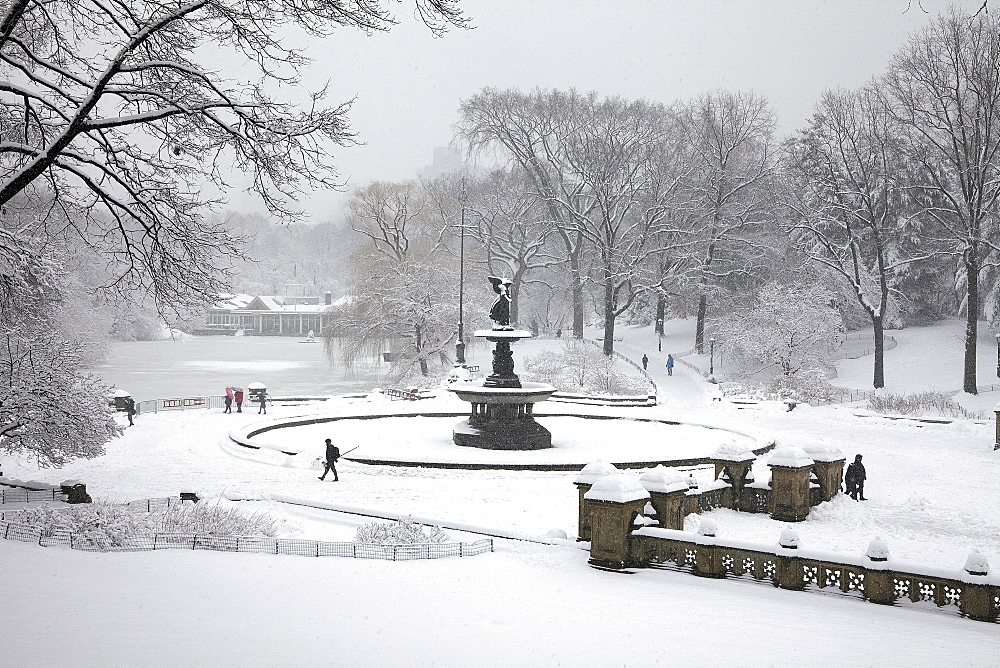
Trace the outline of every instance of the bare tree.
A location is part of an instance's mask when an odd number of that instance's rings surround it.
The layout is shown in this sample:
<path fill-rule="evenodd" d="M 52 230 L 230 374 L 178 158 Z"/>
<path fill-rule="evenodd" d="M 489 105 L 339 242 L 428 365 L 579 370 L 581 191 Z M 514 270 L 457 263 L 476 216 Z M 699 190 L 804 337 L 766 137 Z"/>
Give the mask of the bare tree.
<path fill-rule="evenodd" d="M 694 99 L 682 115 L 682 125 L 695 162 L 686 186 L 693 226 L 697 240 L 689 255 L 699 288 L 695 345 L 698 351 L 703 352 L 706 319 L 712 284 L 735 273 L 746 272 L 756 248 L 754 239 L 767 219 L 772 205 L 771 181 L 777 165 L 777 153 L 773 148 L 774 119 L 766 100 L 752 93 L 721 91 Z"/>
<path fill-rule="evenodd" d="M 556 129 L 559 117 L 576 103 L 577 94 L 538 90 L 528 93 L 512 90 L 501 91 L 493 88 L 487 88 L 461 104 L 462 119 L 458 127 L 458 135 L 473 150 L 485 151 L 491 148 L 498 148 L 523 170 L 532 185 L 535 195 L 544 205 L 547 218 L 561 242 L 570 280 L 573 337 L 582 339 L 584 322 L 584 257 L 585 245 L 583 235 L 568 213 L 576 203 L 566 202 L 570 207 L 560 206 L 558 197 L 560 173 L 554 154 L 558 140 Z"/>
<path fill-rule="evenodd" d="M 874 340 L 873 387 L 884 388 L 884 326 L 895 276 L 900 269 L 918 258 L 910 255 L 900 238 L 905 224 L 902 183 L 904 158 L 898 143 L 900 128 L 871 88 L 855 91 L 828 91 L 824 93 L 809 126 L 791 143 L 787 157 L 790 180 L 787 203 L 794 212 L 789 231 L 811 260 L 826 268 L 845 282 L 871 321 Z"/>
<path fill-rule="evenodd" d="M 198 215 L 203 206 L 217 202 L 211 191 L 228 189 L 227 172 L 233 167 L 252 176 L 252 188 L 274 214 L 294 218 L 294 197 L 304 187 L 334 187 L 337 175 L 330 168 L 330 147 L 353 142 L 346 116 L 350 102 L 324 107 L 325 90 L 311 92 L 303 107 L 273 98 L 269 91 L 279 85 L 299 86 L 299 72 L 308 61 L 299 49 L 287 47 L 280 36 L 292 30 L 320 38 L 343 26 L 369 30 L 387 30 L 395 20 L 379 0 L 362 0 L 348 4 L 335 0 L 140 0 L 132 2 L 93 0 L 10 0 L 0 11 L 0 209 L 18 195 L 33 197 L 65 213 L 66 229 L 49 228 L 49 233 L 79 235 L 117 269 L 118 285 L 127 290 L 140 286 L 152 291 L 163 305 L 212 296 L 221 286 L 217 273 L 220 257 L 237 252 L 238 247 L 221 226 L 208 224 Z M 418 13 L 436 32 L 465 22 L 453 0 L 417 0 Z M 225 79 L 207 64 L 217 57 L 243 69 L 240 82 Z"/>
<path fill-rule="evenodd" d="M 350 364 L 366 353 L 376 352 L 386 340 L 406 340 L 408 344 L 399 359 L 394 361 L 396 376 L 402 378 L 408 374 L 410 366 L 415 365 L 423 376 L 430 375 L 431 361 L 444 358 L 448 343 L 454 339 L 457 307 L 452 268 L 446 261 L 450 257 L 443 252 L 438 231 L 430 224 L 424 191 L 414 182 L 399 184 L 376 182 L 356 192 L 350 201 L 354 230 L 368 238 L 368 243 L 352 256 L 353 267 L 348 303 L 333 310 L 333 327 L 326 332 L 328 356 L 333 350 L 331 336 L 341 336 L 344 361 Z"/>
<path fill-rule="evenodd" d="M 908 158 L 916 164 L 919 180 L 908 189 L 922 215 L 917 217 L 914 224 L 924 224 L 931 241 L 943 241 L 959 262 L 958 282 L 965 291 L 966 326 L 963 389 L 970 394 L 977 394 L 976 354 L 980 300 L 980 274 L 997 250 L 997 202 L 1000 195 L 1000 67 L 1000 23 L 985 11 L 972 16 L 954 11 L 934 19 L 929 26 L 917 34 L 895 57 L 881 83 L 889 110 L 904 129 Z"/>

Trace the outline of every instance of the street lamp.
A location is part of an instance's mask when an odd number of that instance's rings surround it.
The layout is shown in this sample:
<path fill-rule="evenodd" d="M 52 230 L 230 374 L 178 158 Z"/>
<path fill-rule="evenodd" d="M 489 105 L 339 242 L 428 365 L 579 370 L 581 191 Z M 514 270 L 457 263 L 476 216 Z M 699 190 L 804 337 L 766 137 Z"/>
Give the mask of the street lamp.
<path fill-rule="evenodd" d="M 714 376 L 714 348 L 716 341 L 712 336 L 709 340 L 710 348 L 710 376 Z"/>
<path fill-rule="evenodd" d="M 658 344 L 658 352 L 662 352 L 663 325 L 663 318 L 657 320 Z M 998 335 L 998 340 L 1000 340 L 1000 335 Z"/>
<path fill-rule="evenodd" d="M 465 357 L 464 328 L 464 248 L 465 226 L 466 182 L 464 175 L 461 180 L 461 188 L 460 192 L 461 208 L 460 249 L 459 305 L 458 335 L 456 345 L 456 362 L 464 367 L 466 361 Z"/>

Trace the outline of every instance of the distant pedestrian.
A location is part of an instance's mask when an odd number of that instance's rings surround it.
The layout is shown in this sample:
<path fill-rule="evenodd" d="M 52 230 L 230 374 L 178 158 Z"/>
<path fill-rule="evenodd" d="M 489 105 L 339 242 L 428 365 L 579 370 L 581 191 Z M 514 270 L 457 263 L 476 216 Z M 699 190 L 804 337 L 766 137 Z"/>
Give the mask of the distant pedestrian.
<path fill-rule="evenodd" d="M 339 477 L 335 465 L 340 456 L 340 452 L 338 447 L 332 443 L 331 439 L 327 438 L 325 441 L 326 447 L 326 459 L 324 463 L 325 468 L 323 474 L 318 478 L 323 481 L 328 472 L 332 471 L 334 475 L 334 481 L 339 481 Z"/>
<path fill-rule="evenodd" d="M 669 353 L 666 361 L 666 365 L 668 376 L 672 376 L 675 363 L 675 361 L 671 354 Z"/>
<path fill-rule="evenodd" d="M 244 398 L 244 393 L 242 389 L 237 389 L 234 394 L 235 401 L 237 406 L 237 412 L 240 413 L 242 412 L 242 406 Z"/>
<path fill-rule="evenodd" d="M 225 406 L 224 413 L 231 413 L 234 394 L 231 387 L 226 387 L 225 390 L 226 394 L 225 399 Z"/>
<path fill-rule="evenodd" d="M 125 406 L 127 415 L 129 422 L 129 426 L 134 426 L 133 417 L 137 413 L 135 401 L 132 397 L 127 397 L 125 401 Z"/>
<path fill-rule="evenodd" d="M 846 490 L 853 500 L 867 500 L 864 496 L 864 484 L 866 477 L 865 467 L 862 463 L 862 454 L 857 454 L 854 462 L 849 465 L 845 475 Z"/>
<path fill-rule="evenodd" d="M 267 412 L 266 407 L 268 398 L 266 392 L 262 391 L 258 397 L 259 403 L 259 407 L 258 414 L 266 414 Z"/>
<path fill-rule="evenodd" d="M 648 362 L 648 358 L 646 354 L 643 354 L 643 356 L 641 360 L 642 361 L 642 365 L 644 370 L 647 370 Z"/>
<path fill-rule="evenodd" d="M 560 328 L 556 330 L 556 337 L 557 339 L 561 339 L 562 335 L 562 331 L 561 328 Z"/>

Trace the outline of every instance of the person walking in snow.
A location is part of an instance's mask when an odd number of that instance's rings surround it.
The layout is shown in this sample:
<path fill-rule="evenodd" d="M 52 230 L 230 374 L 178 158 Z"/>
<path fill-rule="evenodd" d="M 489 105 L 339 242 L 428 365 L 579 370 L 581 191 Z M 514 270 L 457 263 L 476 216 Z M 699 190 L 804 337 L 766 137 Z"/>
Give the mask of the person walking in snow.
<path fill-rule="evenodd" d="M 674 358 L 669 353 L 666 362 L 666 369 L 667 367 L 668 376 L 672 376 L 675 363 Z"/>
<path fill-rule="evenodd" d="M 258 414 L 267 414 L 266 406 L 267 398 L 267 393 L 262 391 L 259 395 L 258 399 L 259 401 L 259 407 Z"/>
<path fill-rule="evenodd" d="M 319 480 L 324 480 L 328 472 L 332 471 L 334 475 L 334 481 L 339 481 L 339 477 L 335 465 L 340 456 L 340 452 L 338 447 L 332 443 L 331 439 L 327 438 L 325 441 L 326 447 L 326 459 L 324 463 L 325 466 L 323 474 L 319 476 Z"/>
<path fill-rule="evenodd" d="M 237 407 L 237 412 L 240 413 L 242 412 L 242 406 L 244 398 L 244 393 L 242 389 L 236 389 L 234 396 Z"/>
<path fill-rule="evenodd" d="M 845 475 L 846 490 L 853 500 L 868 500 L 863 496 L 864 484 L 866 477 L 865 467 L 862 463 L 862 454 L 857 454 L 854 462 L 849 465 Z"/>
<path fill-rule="evenodd" d="M 133 419 L 137 412 L 136 407 L 135 401 L 132 397 L 128 397 L 125 402 L 125 406 L 127 415 L 129 422 L 129 426 L 134 426 Z"/>
<path fill-rule="evenodd" d="M 648 362 L 648 358 L 646 354 L 643 354 L 643 356 L 641 360 L 644 371 L 647 370 Z"/>
<path fill-rule="evenodd" d="M 226 394 L 225 399 L 225 408 L 224 413 L 232 413 L 232 406 L 234 394 L 231 387 L 225 387 Z"/>

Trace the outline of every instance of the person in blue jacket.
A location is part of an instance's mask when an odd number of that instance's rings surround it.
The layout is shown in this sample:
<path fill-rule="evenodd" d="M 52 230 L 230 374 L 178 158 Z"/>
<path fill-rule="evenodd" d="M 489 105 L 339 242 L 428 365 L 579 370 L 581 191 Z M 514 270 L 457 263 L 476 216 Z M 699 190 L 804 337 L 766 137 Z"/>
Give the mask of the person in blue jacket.
<path fill-rule="evenodd" d="M 672 376 L 675 362 L 671 354 L 668 355 L 666 362 L 666 366 L 668 375 Z"/>

